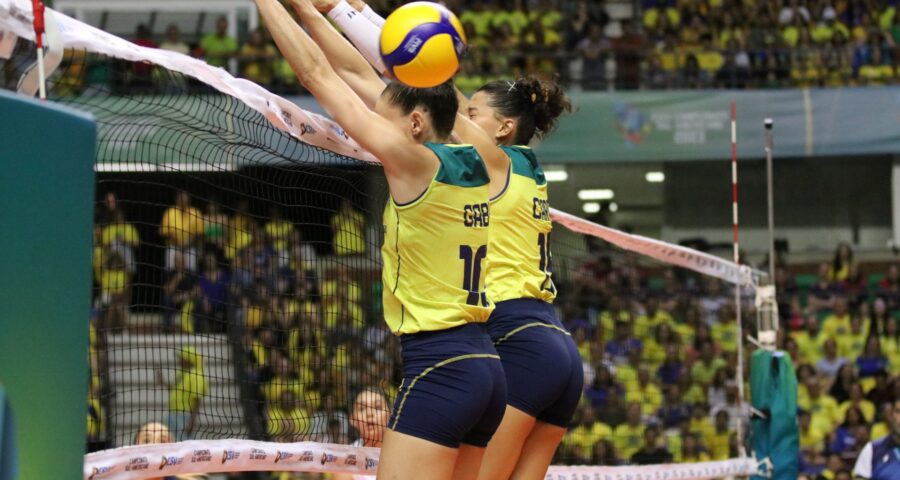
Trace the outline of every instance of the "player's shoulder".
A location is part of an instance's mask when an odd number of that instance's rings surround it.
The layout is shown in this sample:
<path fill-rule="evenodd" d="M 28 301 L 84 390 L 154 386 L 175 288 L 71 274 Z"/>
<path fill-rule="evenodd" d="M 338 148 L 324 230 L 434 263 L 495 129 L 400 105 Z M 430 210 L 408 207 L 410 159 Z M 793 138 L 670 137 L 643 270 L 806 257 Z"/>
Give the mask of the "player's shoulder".
<path fill-rule="evenodd" d="M 512 172 L 514 174 L 530 178 L 538 185 L 544 185 L 546 181 L 544 173 L 537 159 L 535 152 L 530 147 L 522 145 L 505 145 L 500 148 L 509 156 Z"/>

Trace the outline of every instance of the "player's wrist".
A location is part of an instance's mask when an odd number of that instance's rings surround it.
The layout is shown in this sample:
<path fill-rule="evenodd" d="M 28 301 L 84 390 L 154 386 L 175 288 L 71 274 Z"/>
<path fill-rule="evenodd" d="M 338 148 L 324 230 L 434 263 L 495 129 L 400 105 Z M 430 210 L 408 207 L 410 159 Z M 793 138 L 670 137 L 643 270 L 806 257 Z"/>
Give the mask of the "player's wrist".
<path fill-rule="evenodd" d="M 338 21 L 339 17 L 349 12 L 354 12 L 355 14 L 355 9 L 345 0 L 340 0 L 330 9 L 325 13 L 333 20 Z"/>

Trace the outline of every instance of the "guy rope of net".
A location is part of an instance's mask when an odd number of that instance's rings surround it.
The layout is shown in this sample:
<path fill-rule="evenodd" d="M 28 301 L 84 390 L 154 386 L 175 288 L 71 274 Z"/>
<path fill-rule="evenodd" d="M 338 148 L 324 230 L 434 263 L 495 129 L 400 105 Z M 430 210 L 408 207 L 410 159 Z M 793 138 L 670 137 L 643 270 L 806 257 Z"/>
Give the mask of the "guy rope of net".
<path fill-rule="evenodd" d="M 183 189 L 200 192 L 212 207 L 212 196 L 228 197 L 221 203 L 239 215 L 242 201 L 249 203 L 244 217 L 264 220 L 277 240 L 281 215 L 309 226 L 312 237 L 330 226 L 327 217 L 296 218 L 298 208 L 337 210 L 352 224 L 357 214 L 330 197 L 354 197 L 358 205 L 371 200 L 371 192 L 385 187 L 368 185 L 365 174 L 354 174 L 353 168 L 371 169 L 376 160 L 326 118 L 308 112 L 254 84 L 188 56 L 139 46 L 47 9 L 47 62 L 51 68 L 68 54 L 66 67 L 56 74 L 48 67 L 49 98 L 94 112 L 100 122 L 101 142 L 95 169 L 100 172 L 176 173 Z M 297 436 L 266 442 L 247 439 L 279 437 L 279 422 L 247 427 L 240 421 L 259 414 L 252 395 L 226 385 L 234 355 L 257 352 L 257 340 L 250 338 L 247 350 L 241 350 L 244 337 L 231 329 L 231 316 L 189 296 L 177 301 L 176 315 L 164 321 L 193 335 L 147 335 L 137 344 L 123 332 L 129 301 L 118 307 L 117 272 L 125 276 L 131 267 L 146 272 L 145 281 L 159 283 L 152 275 L 171 275 L 172 292 L 162 292 L 175 299 L 183 285 L 177 274 L 187 264 L 226 262 L 234 266 L 244 261 L 227 238 L 217 248 L 220 258 L 181 244 L 178 235 L 166 236 L 179 209 L 161 223 L 145 222 L 161 232 L 153 251 L 159 256 L 137 254 L 122 246 L 111 246 L 121 254 L 109 255 L 110 270 L 103 270 L 97 302 L 107 332 L 100 332 L 109 355 L 97 355 L 101 362 L 120 362 L 108 380 L 134 388 L 134 399 L 124 390 L 105 397 L 109 403 L 91 404 L 94 411 L 133 405 L 148 411 L 118 412 L 111 418 L 122 431 L 114 433 L 107 446 L 129 444 L 139 424 L 159 418 L 139 383 L 157 376 L 163 385 L 172 379 L 147 367 L 178 359 L 193 375 L 221 381 L 208 389 L 215 402 L 199 426 L 191 415 L 169 415 L 178 441 L 183 429 L 205 439 L 107 449 L 86 456 L 85 478 L 150 478 L 184 473 L 258 471 L 334 472 L 374 475 L 378 460 L 378 449 L 338 444 L 339 434 L 332 434 L 330 421 L 309 428 L 321 428 L 324 442 L 297 442 Z M 749 269 L 705 253 L 605 227 L 553 209 L 552 220 L 584 238 L 595 237 L 666 264 L 691 270 L 752 291 L 756 275 Z M 553 466 L 547 478 L 713 478 L 754 474 L 757 462 L 743 456 L 730 460 L 635 467 Z M 313 260 L 299 252 L 316 271 L 330 275 L 317 294 L 325 300 L 340 299 L 342 312 L 348 299 L 369 296 L 369 286 L 340 286 L 344 283 L 364 284 L 369 279 L 373 259 L 350 255 Z M 112 59 L 104 64 L 124 70 L 132 82 L 96 87 L 105 95 L 60 95 L 85 73 L 76 69 L 78 56 Z M 166 200 L 155 199 L 149 187 L 176 190 L 169 177 L 104 177 L 104 188 L 132 191 L 131 205 L 145 212 L 162 212 Z M 0 46 L 33 42 L 31 3 L 24 0 L 0 0 Z M 332 355 L 321 366 L 332 373 L 363 359 L 390 357 L 390 352 L 371 352 L 364 357 L 343 348 L 354 336 L 342 339 L 342 314 L 351 322 L 356 321 L 355 307 L 338 315 L 338 327 L 320 327 L 337 331 L 335 345 L 320 345 Z M 278 306 L 258 303 L 260 292 L 250 292 L 246 305 L 232 305 L 244 324 L 253 324 L 257 315 L 310 307 L 277 299 Z M 203 95 L 159 96 L 135 94 L 140 79 L 152 76 L 146 64 L 160 67 L 152 81 L 178 92 L 199 89 Z M 0 65 L 22 77 L 18 90 L 33 94 L 37 89 L 27 64 L 9 48 L 9 61 Z M 315 423 L 315 415 L 287 413 L 286 423 Z M 156 288 L 143 287 L 134 297 L 153 304 Z M 273 268 L 296 261 L 295 257 L 274 255 Z M 194 389 L 206 390 L 205 380 L 178 380 Z M 580 246 L 558 256 L 578 261 Z M 190 211 L 189 200 L 178 194 L 180 212 Z M 260 386 L 259 381 L 242 377 L 236 384 Z M 118 236 L 126 242 L 134 236 L 124 226 Z M 258 213 L 271 205 L 289 212 Z M 213 225 L 204 232 L 208 239 L 220 234 Z M 267 367 L 278 375 L 282 358 Z M 383 378 L 370 382 L 390 390 Z M 352 247 L 352 242 L 334 246 L 334 250 Z M 147 264 L 165 261 L 166 269 Z M 176 396 L 174 404 L 192 402 Z M 285 399 L 286 387 L 274 394 Z M 147 363 L 131 364 L 142 355 Z M 265 287 L 280 291 L 280 283 Z M 234 242 L 253 241 L 239 236 Z M 738 373 L 744 368 L 738 357 Z"/>

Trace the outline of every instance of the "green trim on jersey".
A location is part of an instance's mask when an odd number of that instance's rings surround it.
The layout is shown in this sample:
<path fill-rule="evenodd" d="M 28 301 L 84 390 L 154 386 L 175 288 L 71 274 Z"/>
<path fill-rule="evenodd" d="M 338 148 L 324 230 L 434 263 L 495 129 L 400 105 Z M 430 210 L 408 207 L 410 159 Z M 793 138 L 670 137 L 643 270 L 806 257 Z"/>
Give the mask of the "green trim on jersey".
<path fill-rule="evenodd" d="M 434 181 L 445 184 L 463 187 L 477 187 L 489 184 L 490 180 L 485 164 L 475 148 L 471 145 L 455 145 L 431 143 L 426 143 L 425 146 L 432 150 L 438 157 L 440 161 L 440 167 Z"/>
<path fill-rule="evenodd" d="M 544 173 L 537 160 L 532 149 L 526 146 L 501 146 L 501 149 L 509 156 L 512 167 L 512 173 L 518 175 L 533 179 L 538 186 L 546 184 Z"/>

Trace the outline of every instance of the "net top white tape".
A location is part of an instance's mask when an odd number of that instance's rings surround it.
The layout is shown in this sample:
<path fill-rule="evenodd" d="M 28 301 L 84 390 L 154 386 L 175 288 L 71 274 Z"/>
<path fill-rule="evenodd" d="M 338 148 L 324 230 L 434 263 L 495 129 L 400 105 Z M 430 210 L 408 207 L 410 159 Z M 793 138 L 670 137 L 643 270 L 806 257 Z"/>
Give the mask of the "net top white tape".
<path fill-rule="evenodd" d="M 291 443 L 275 443 L 244 440 L 195 440 L 177 443 L 129 446 L 90 454 L 85 456 L 84 478 L 88 480 L 144 479 L 183 474 L 247 471 L 290 471 L 346 473 L 373 477 L 377 470 L 379 449 L 309 442 Z M 548 480 L 660 480 L 719 478 L 755 474 L 758 468 L 753 459 L 733 459 L 724 461 L 683 464 L 674 464 L 643 466 L 605 467 L 578 466 L 574 467 L 551 467 L 546 476 Z"/>
<path fill-rule="evenodd" d="M 364 150 L 335 122 L 320 115 L 303 110 L 295 104 L 268 91 L 251 81 L 235 78 L 223 69 L 211 66 L 200 60 L 179 53 L 139 46 L 48 8 L 45 15 L 56 18 L 66 48 L 79 48 L 125 60 L 149 62 L 200 80 L 223 93 L 234 97 L 265 116 L 275 127 L 306 143 L 363 161 L 377 162 L 376 158 Z M 554 209 L 550 215 L 554 221 L 576 232 L 601 238 L 622 248 L 724 280 L 730 283 L 748 286 L 754 286 L 756 272 L 715 256 L 684 247 L 615 230 Z M 10 31 L 23 38 L 33 40 L 31 3 L 27 0 L 0 0 L 0 29 Z"/>

